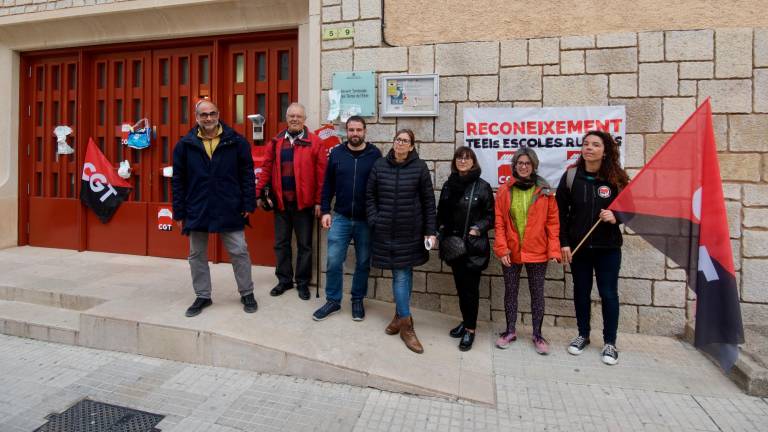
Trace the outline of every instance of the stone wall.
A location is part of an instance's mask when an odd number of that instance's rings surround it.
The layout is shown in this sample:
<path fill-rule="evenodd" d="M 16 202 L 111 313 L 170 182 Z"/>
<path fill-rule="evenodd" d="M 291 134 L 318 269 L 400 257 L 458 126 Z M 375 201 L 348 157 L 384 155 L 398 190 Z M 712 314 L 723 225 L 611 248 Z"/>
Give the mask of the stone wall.
<path fill-rule="evenodd" d="M 745 322 L 768 321 L 768 292 L 766 288 L 768 261 L 768 102 L 768 29 L 736 28 L 656 31 L 389 47 L 382 41 L 380 0 L 323 0 L 322 16 L 323 27 L 355 26 L 355 39 L 322 41 L 322 113 L 327 113 L 327 95 L 333 72 L 359 70 L 440 74 L 440 115 L 436 118 L 371 118 L 367 137 L 387 151 L 397 128 L 408 127 L 416 132 L 419 154 L 428 161 L 437 191 L 449 175 L 452 151 L 463 142 L 463 109 L 469 107 L 571 106 L 576 105 L 626 105 L 627 117 L 626 167 L 635 174 L 698 104 L 711 97 L 733 248 Z M 621 331 L 668 335 L 681 333 L 691 314 L 693 294 L 687 291 L 684 272 L 638 236 L 626 234 L 620 282 Z M 458 302 L 449 268 L 433 253 L 431 260 L 415 272 L 413 302 L 417 307 L 459 315 Z M 545 325 L 575 326 L 570 276 L 561 266 L 552 265 L 547 272 Z M 503 281 L 498 261 L 493 259 L 481 282 L 480 318 L 503 322 Z M 391 301 L 391 275 L 374 269 L 371 278 L 371 297 Z M 530 298 L 524 285 L 520 292 L 522 322 L 530 323 Z M 592 305 L 595 329 L 601 326 L 599 301 Z M 353 253 L 349 254 L 346 273 L 352 271 Z M 344 287 L 349 290 L 349 274 Z"/>
<path fill-rule="evenodd" d="M 559 0 L 536 1 L 528 0 L 473 0 L 469 2 L 462 0 L 385 0 L 385 41 L 393 45 L 405 46 L 435 43 L 499 40 L 517 38 L 539 38 L 590 33 L 594 34 L 665 29 L 685 30 L 707 28 L 744 27 L 762 27 L 766 25 L 765 16 L 754 11 L 764 10 L 766 5 L 762 0 L 715 1 L 685 0 L 668 1 L 662 0 Z"/>

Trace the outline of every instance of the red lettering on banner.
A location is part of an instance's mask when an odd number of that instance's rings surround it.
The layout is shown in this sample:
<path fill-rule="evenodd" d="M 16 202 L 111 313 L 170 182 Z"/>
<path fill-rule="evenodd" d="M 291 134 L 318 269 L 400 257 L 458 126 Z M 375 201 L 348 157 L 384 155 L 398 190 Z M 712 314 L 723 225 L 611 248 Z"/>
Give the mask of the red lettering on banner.
<path fill-rule="evenodd" d="M 609 122 L 607 119 L 604 123 L 599 120 L 595 120 L 595 128 L 606 132 L 610 132 L 609 129 Z"/>
<path fill-rule="evenodd" d="M 465 126 L 465 136 L 488 135 L 552 135 L 581 134 L 591 130 L 599 130 L 619 134 L 623 121 L 622 119 L 586 119 L 584 120 L 559 120 L 545 121 L 497 122 L 468 122 Z"/>
<path fill-rule="evenodd" d="M 583 124 L 582 121 L 573 121 L 569 120 L 568 122 L 567 120 L 567 132 L 568 134 L 577 133 L 582 133 L 583 130 L 582 127 Z"/>

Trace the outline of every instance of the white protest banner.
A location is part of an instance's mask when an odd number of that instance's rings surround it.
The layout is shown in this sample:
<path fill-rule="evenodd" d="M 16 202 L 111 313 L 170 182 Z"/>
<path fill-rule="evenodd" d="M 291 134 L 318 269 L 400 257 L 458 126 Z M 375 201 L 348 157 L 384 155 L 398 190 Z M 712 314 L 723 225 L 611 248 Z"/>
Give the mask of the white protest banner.
<path fill-rule="evenodd" d="M 609 132 L 619 145 L 620 161 L 624 166 L 624 147 L 626 128 L 625 106 L 606 106 L 598 107 L 497 108 L 464 108 L 464 145 L 471 148 L 475 151 L 482 170 L 482 176 L 494 188 L 505 182 L 512 174 L 511 160 L 514 153 L 519 147 L 530 147 L 535 150 L 540 162 L 537 173 L 546 179 L 555 188 L 559 182 L 560 178 L 567 167 L 575 162 L 580 153 L 583 135 L 588 131 L 597 129 Z"/>

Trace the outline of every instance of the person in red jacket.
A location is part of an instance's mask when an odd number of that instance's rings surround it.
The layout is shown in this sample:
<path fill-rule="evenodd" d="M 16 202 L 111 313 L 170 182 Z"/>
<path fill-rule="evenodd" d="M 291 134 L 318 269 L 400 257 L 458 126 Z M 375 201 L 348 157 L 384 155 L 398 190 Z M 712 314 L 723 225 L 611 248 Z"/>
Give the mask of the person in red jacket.
<path fill-rule="evenodd" d="M 559 214 L 553 190 L 545 180 L 536 174 L 539 162 L 535 151 L 525 146 L 516 151 L 512 160 L 512 169 L 513 175 L 508 182 L 498 188 L 495 207 L 495 232 L 494 253 L 501 260 L 505 286 L 505 309 L 507 325 L 506 331 L 500 335 L 496 343 L 498 348 L 505 349 L 516 339 L 517 301 L 521 269 L 525 265 L 529 284 L 533 322 L 533 341 L 536 351 L 540 354 L 547 354 L 549 350 L 548 342 L 542 336 L 542 325 L 544 313 L 544 283 L 548 260 L 559 261 L 561 256 L 559 240 Z"/>
<path fill-rule="evenodd" d="M 279 283 L 269 292 L 273 296 L 279 296 L 296 285 L 299 297 L 303 300 L 308 300 L 310 295 L 308 286 L 312 276 L 312 229 L 314 219 L 320 217 L 321 192 L 327 160 L 326 154 L 319 137 L 309 131 L 305 126 L 306 116 L 304 106 L 293 102 L 287 109 L 286 116 L 288 127 L 276 135 L 267 146 L 265 150 L 265 157 L 256 187 L 257 206 L 262 208 L 266 204 L 275 206 L 274 224 L 275 228 L 275 253 L 277 263 L 275 273 Z M 292 263 L 292 252 L 291 248 L 292 232 L 296 234 L 297 250 L 297 260 L 295 274 Z M 268 198 L 262 196 L 266 185 L 271 185 L 277 203 L 268 202 Z"/>

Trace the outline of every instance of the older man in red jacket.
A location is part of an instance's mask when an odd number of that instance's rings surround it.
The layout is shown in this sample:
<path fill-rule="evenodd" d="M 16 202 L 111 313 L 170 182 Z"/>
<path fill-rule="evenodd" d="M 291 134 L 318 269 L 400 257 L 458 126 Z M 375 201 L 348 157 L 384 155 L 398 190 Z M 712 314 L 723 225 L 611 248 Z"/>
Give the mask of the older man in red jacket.
<path fill-rule="evenodd" d="M 262 197 L 265 186 L 269 184 L 276 197 L 274 222 L 275 226 L 275 251 L 277 263 L 275 273 L 279 283 L 269 292 L 273 296 L 279 296 L 296 284 L 299 297 L 304 300 L 308 300 L 310 295 L 308 286 L 312 275 L 312 229 L 314 219 L 320 217 L 320 207 L 322 186 L 327 158 L 320 139 L 305 127 L 306 116 L 304 107 L 300 104 L 294 103 L 287 108 L 286 117 L 288 127 L 276 135 L 267 146 L 265 159 L 258 180 L 256 190 L 257 206 L 263 207 L 267 198 Z M 292 232 L 296 234 L 297 248 L 297 261 L 295 274 L 292 263 L 292 252 L 291 248 Z"/>

